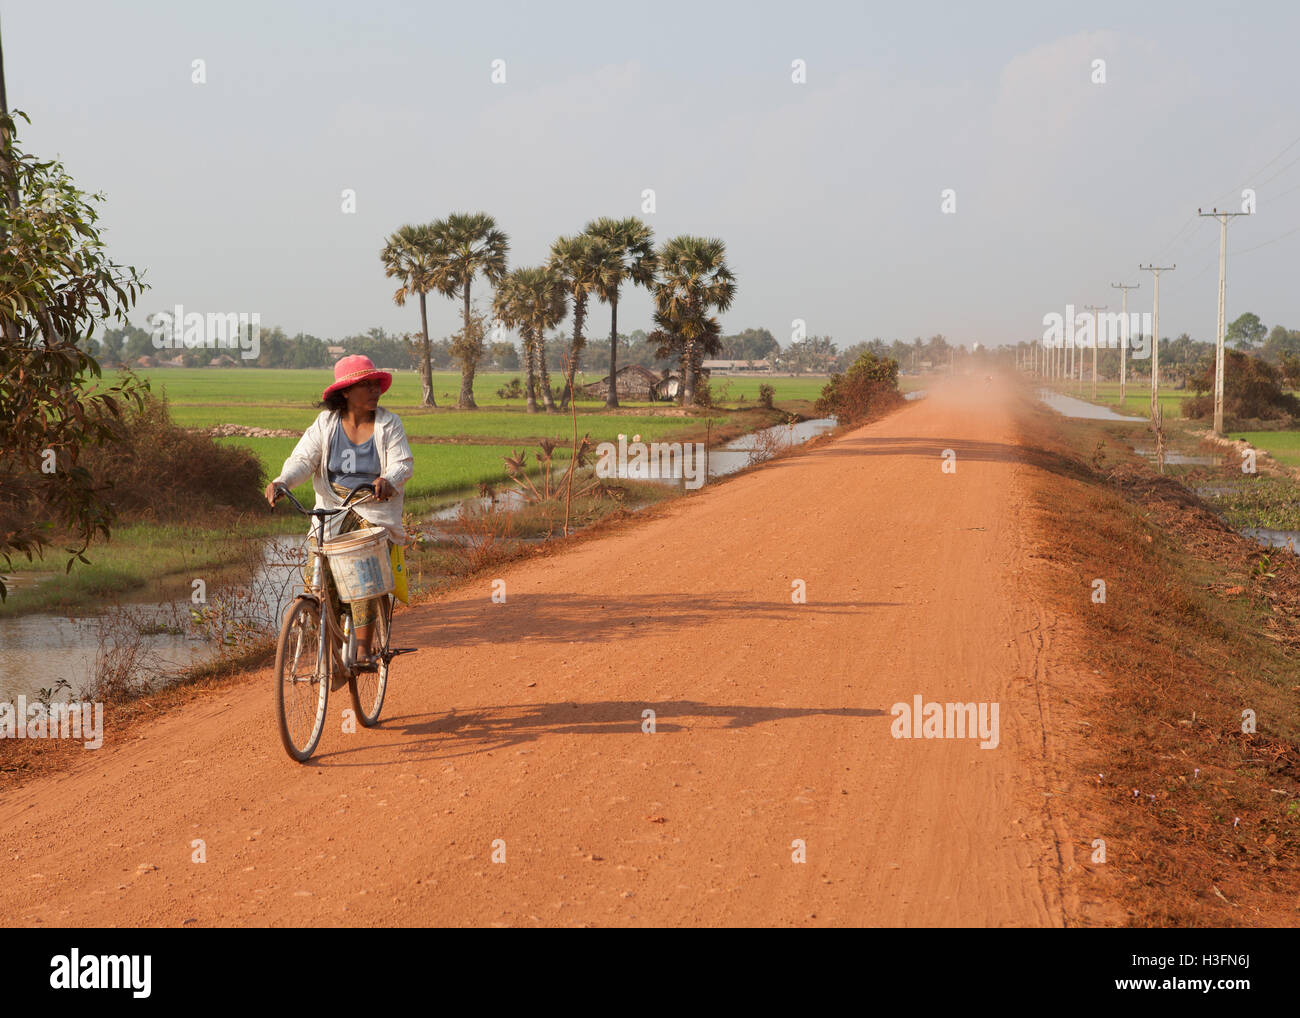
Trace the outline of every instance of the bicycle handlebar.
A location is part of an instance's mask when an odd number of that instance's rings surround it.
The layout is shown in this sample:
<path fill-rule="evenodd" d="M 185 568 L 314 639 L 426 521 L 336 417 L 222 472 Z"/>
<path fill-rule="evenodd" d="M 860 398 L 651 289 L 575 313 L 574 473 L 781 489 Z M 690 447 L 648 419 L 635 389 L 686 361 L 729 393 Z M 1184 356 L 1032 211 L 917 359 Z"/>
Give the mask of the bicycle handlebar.
<path fill-rule="evenodd" d="M 366 492 L 372 497 L 376 497 L 374 485 L 370 483 L 364 483 L 357 486 L 350 491 L 339 508 L 330 510 L 324 509 L 317 509 L 307 510 L 302 505 L 285 485 L 281 483 L 276 485 L 277 496 L 287 496 L 301 514 L 322 517 L 333 516 L 349 508 L 353 497 L 359 492 Z M 274 504 L 270 507 L 274 510 Z"/>

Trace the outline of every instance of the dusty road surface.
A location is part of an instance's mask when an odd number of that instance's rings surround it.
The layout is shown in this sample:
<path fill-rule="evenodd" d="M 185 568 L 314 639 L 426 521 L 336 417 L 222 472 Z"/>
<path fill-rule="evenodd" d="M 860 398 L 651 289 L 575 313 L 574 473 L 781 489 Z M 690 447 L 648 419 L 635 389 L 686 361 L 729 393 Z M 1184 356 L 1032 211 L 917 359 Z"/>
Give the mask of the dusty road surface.
<path fill-rule="evenodd" d="M 0 919 L 7 925 L 147 924 L 1060 925 L 1068 920 L 1069 837 L 1048 819 L 1044 720 L 1033 678 L 1042 665 L 1041 621 L 1018 579 L 1026 561 L 1026 466 L 1018 462 L 1008 392 L 979 380 L 954 382 L 891 416 L 825 445 L 678 501 L 659 515 L 560 554 L 502 568 L 508 603 L 492 604 L 489 578 L 398 616 L 396 642 L 422 648 L 397 660 L 381 729 L 341 732 L 346 692 L 330 697 L 331 722 L 311 764 L 292 764 L 277 742 L 269 671 L 204 697 L 121 740 L 107 720 L 104 747 L 66 773 L 29 782 L 0 802 Z M 982 750 L 977 739 L 894 739 L 892 704 L 925 701 L 999 704 L 998 746 Z M 955 473 L 942 470 L 945 449 L 955 451 Z M 806 603 L 793 603 L 796 579 L 806 585 Z M 645 711 L 654 710 L 655 733 L 643 732 Z"/>

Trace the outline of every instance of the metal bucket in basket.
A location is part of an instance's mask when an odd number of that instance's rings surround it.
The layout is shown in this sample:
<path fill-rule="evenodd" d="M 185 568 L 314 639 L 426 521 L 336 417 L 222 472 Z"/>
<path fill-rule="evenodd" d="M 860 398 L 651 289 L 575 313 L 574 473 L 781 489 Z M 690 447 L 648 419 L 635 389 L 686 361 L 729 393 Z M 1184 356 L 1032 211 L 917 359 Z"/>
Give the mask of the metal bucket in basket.
<path fill-rule="evenodd" d="M 346 602 L 368 599 L 389 593 L 395 588 L 387 542 L 387 531 L 381 527 L 366 527 L 325 543 L 322 550 L 327 556 L 340 600 Z"/>

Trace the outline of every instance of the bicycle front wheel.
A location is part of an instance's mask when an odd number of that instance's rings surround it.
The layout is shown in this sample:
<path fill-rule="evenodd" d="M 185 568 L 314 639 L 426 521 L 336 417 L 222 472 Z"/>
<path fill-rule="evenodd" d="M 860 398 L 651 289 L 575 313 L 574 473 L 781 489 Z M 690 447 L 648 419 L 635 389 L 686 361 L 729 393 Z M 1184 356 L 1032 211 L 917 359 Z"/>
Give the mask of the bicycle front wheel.
<path fill-rule="evenodd" d="M 384 658 L 389 646 L 393 600 L 392 595 L 387 595 L 376 614 L 370 645 L 381 654 L 376 672 L 361 672 L 354 675 L 349 684 L 353 704 L 357 718 L 364 727 L 374 727 L 378 722 L 385 695 L 390 665 Z"/>
<path fill-rule="evenodd" d="M 321 628 L 321 606 L 312 598 L 298 597 L 286 614 L 278 642 L 276 660 L 276 700 L 280 733 L 285 750 L 298 762 L 305 762 L 314 752 L 323 731 L 329 687 Z"/>

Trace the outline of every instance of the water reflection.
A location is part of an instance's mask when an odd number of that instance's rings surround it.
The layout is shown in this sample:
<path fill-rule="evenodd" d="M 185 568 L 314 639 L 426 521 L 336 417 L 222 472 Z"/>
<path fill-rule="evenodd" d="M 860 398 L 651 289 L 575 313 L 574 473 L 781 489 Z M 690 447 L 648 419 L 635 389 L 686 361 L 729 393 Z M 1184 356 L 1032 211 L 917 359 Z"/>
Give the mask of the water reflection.
<path fill-rule="evenodd" d="M 1107 408 L 1045 388 L 1039 390 L 1038 398 L 1054 410 L 1069 418 L 1148 424 L 1147 418 L 1123 416 Z"/>

